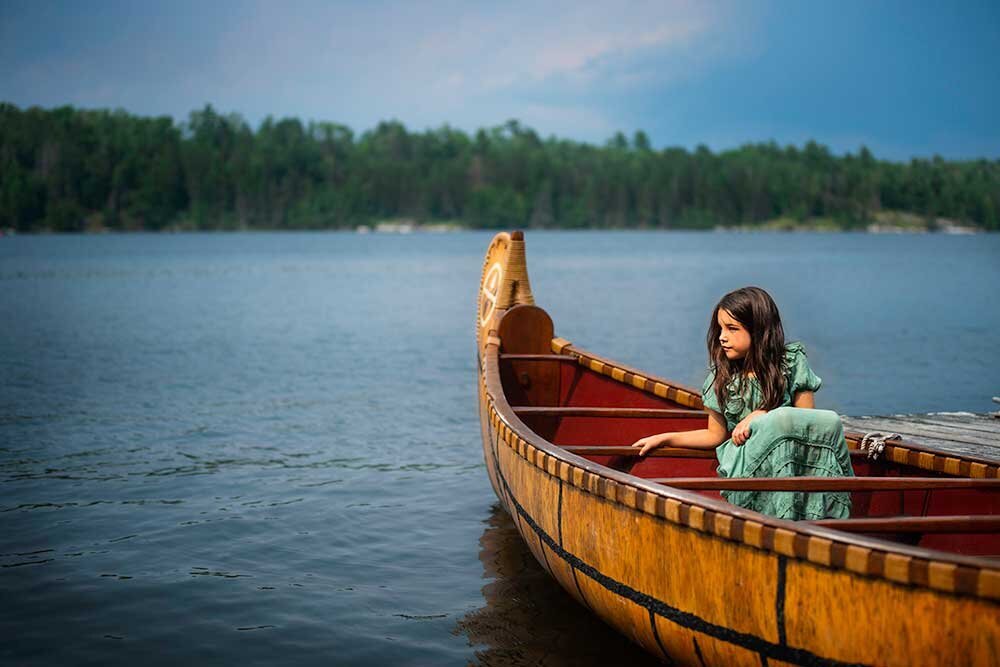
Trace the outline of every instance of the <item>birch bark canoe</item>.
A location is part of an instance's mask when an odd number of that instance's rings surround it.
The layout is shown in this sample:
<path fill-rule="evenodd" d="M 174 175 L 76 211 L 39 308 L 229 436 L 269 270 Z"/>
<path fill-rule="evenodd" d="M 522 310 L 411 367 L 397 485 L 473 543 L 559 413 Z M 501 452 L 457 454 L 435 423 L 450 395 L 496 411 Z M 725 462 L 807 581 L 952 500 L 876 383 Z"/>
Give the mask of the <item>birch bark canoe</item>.
<path fill-rule="evenodd" d="M 947 479 L 997 480 L 998 461 L 987 457 L 950 453 L 907 439 L 888 441 L 878 460 L 855 450 L 851 459 L 860 483 L 852 492 L 853 518 L 829 523 L 781 521 L 725 503 L 713 485 L 716 464 L 713 451 L 667 450 L 640 459 L 627 445 L 649 433 L 705 427 L 707 419 L 698 390 L 612 361 L 556 336 L 549 314 L 535 305 L 529 282 L 523 233 L 497 233 L 486 251 L 476 314 L 478 394 L 483 453 L 490 483 L 536 560 L 574 599 L 664 662 L 689 665 L 994 665 L 1000 663 L 1000 494 L 995 483 L 949 484 Z M 863 434 L 847 432 L 849 446 L 857 450 Z"/>

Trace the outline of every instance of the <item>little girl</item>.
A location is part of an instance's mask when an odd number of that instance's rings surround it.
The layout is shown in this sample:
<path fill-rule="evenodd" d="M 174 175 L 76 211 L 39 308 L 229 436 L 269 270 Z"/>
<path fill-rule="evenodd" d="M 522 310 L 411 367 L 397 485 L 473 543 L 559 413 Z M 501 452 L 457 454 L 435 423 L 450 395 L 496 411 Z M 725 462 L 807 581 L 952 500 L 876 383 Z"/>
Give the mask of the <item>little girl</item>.
<path fill-rule="evenodd" d="M 632 444 L 644 454 L 659 446 L 716 448 L 719 477 L 854 476 L 839 415 L 831 411 L 814 409 L 814 392 L 820 388 L 822 380 L 811 371 L 802 344 L 785 342 L 783 329 L 776 305 L 766 291 L 757 287 L 745 287 L 725 295 L 714 309 L 707 337 L 710 371 L 702 390 L 703 405 L 709 412 L 708 429 L 665 433 L 645 437 Z M 851 505 L 849 492 L 796 492 L 722 491 L 723 497 L 733 504 L 784 519 L 849 518 Z"/>

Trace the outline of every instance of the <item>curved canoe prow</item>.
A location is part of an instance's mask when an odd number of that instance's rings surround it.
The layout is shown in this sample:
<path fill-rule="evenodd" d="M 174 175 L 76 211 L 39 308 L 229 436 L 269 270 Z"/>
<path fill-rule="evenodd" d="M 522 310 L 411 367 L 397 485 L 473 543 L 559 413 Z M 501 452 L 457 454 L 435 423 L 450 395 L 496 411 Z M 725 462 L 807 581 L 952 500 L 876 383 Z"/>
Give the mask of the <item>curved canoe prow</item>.
<path fill-rule="evenodd" d="M 477 313 L 477 339 L 480 354 L 486 344 L 487 339 L 499 320 L 508 309 L 516 305 L 534 305 L 527 270 L 523 232 L 515 231 L 511 233 L 499 233 L 494 237 L 487 250 L 481 277 Z"/>
<path fill-rule="evenodd" d="M 663 448 L 641 458 L 629 445 L 644 434 L 703 428 L 707 421 L 699 391 L 602 358 L 555 336 L 551 317 L 534 303 L 527 274 L 523 234 L 496 234 L 488 249 L 482 275 L 477 316 L 478 386 L 483 452 L 491 485 L 539 564 L 576 599 L 655 656 L 682 664 L 923 664 L 990 665 L 1000 663 L 1000 467 L 997 462 L 940 452 L 910 442 L 888 442 L 879 461 L 858 450 L 858 437 L 848 435 L 856 478 L 800 478 L 802 491 L 836 488 L 851 491 L 854 502 L 852 519 L 814 522 L 778 520 L 725 503 L 720 489 L 798 490 L 795 479 L 718 479 L 714 451 Z"/>

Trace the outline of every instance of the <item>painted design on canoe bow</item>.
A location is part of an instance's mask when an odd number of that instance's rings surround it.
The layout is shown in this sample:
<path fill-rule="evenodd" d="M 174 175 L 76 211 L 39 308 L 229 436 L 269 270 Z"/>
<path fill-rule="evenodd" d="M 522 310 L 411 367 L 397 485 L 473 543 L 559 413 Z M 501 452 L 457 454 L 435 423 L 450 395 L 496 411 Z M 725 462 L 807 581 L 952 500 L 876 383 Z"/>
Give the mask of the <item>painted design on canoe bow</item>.
<path fill-rule="evenodd" d="M 498 261 L 493 264 L 484 277 L 481 292 L 481 308 L 480 327 L 486 326 L 490 321 L 495 311 L 503 272 L 500 262 Z"/>

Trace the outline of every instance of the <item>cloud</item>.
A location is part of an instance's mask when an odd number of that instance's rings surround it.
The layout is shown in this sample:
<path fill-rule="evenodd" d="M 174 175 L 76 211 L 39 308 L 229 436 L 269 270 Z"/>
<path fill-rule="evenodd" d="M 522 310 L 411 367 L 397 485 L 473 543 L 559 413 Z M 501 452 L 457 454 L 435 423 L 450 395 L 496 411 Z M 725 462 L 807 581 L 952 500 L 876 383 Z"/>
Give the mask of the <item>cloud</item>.
<path fill-rule="evenodd" d="M 444 65 L 463 68 L 467 85 L 478 91 L 492 91 L 533 84 L 559 78 L 586 84 L 597 84 L 594 76 L 602 62 L 624 59 L 643 50 L 673 48 L 689 44 L 709 27 L 709 13 L 702 4 L 636 2 L 619 5 L 604 3 L 591 5 L 574 2 L 523 6 L 502 15 L 481 11 L 470 11 L 451 25 L 443 26 L 425 35 L 414 55 L 424 61 L 425 71 L 432 72 Z"/>
<path fill-rule="evenodd" d="M 502 4 L 446 0 L 298 0 L 282 4 L 270 0 L 70 1 L 0 0 L 0 100 L 20 105 L 111 107 L 147 115 L 171 114 L 180 119 L 206 103 L 256 123 L 268 115 L 341 122 L 362 131 L 392 117 L 417 130 L 447 124 L 469 131 L 515 118 L 542 134 L 602 143 L 615 131 L 646 130 L 655 145 L 733 145 L 772 138 L 782 142 L 808 137 L 849 148 L 862 137 L 894 154 L 997 154 L 997 131 L 990 112 L 997 107 L 997 67 L 991 67 L 997 39 L 997 9 L 991 4 L 956 12 L 933 6 L 900 13 L 901 3 L 749 3 L 732 0 L 636 0 L 617 3 L 557 0 L 545 4 L 514 0 Z M 884 27 L 902 17 L 908 29 L 886 32 Z"/>
<path fill-rule="evenodd" d="M 213 89 L 229 96 L 256 99 L 242 108 L 261 109 L 268 98 L 289 109 L 310 109 L 310 116 L 331 118 L 368 128 L 381 118 L 395 117 L 412 124 L 476 127 L 516 117 L 544 133 L 577 134 L 592 139 L 614 127 L 599 99 L 651 86 L 659 86 L 691 76 L 726 52 L 719 36 L 734 24 L 731 6 L 723 3 L 634 1 L 620 4 L 559 1 L 554 3 L 515 2 L 499 8 L 464 2 L 411 3 L 401 2 L 353 5 L 297 5 L 298 12 L 269 2 L 243 6 L 245 11 L 229 23 L 218 39 L 215 68 L 209 66 L 201 76 L 214 77 Z"/>
<path fill-rule="evenodd" d="M 469 129 L 516 118 L 542 132 L 601 140 L 614 128 L 614 99 L 694 75 L 700 67 L 718 60 L 722 34 L 734 24 L 735 7 L 727 2 L 661 1 L 635 0 L 621 4 L 559 0 L 549 3 L 519 1 L 498 6 L 454 1 L 335 3 L 307 0 L 289 4 L 266 1 L 219 3 L 205 9 L 181 0 L 169 7 L 154 5 L 145 21 L 133 16 L 125 30 L 109 20 L 89 21 L 85 32 L 72 26 L 88 19 L 78 7 L 79 21 L 65 15 L 57 39 L 67 43 L 61 50 L 23 43 L 22 54 L 38 48 L 33 60 L 24 61 L 12 83 L 22 91 L 50 90 L 45 101 L 54 97 L 83 106 L 120 106 L 143 113 L 172 113 L 181 116 L 209 101 L 219 109 L 239 111 L 254 122 L 270 114 L 340 121 L 363 130 L 390 116 L 415 125 L 436 126 L 446 123 Z M 46 30 L 40 14 L 27 21 L 40 36 Z M 24 75 L 44 64 L 45 79 Z"/>

